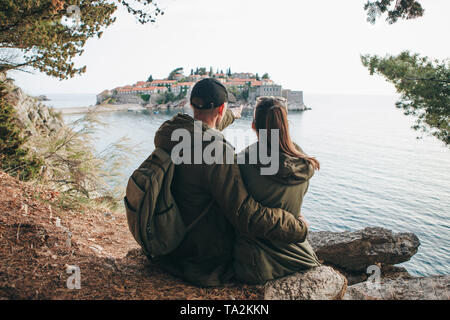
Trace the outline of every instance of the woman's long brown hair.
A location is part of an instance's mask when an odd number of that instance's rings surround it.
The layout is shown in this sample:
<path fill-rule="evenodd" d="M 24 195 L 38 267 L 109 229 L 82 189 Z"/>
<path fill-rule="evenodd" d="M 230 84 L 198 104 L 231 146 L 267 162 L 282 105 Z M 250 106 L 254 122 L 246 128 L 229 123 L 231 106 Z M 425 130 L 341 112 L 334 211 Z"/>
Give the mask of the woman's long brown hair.
<path fill-rule="evenodd" d="M 315 170 L 320 170 L 320 163 L 316 158 L 306 155 L 296 148 L 290 137 L 289 131 L 289 127 L 286 108 L 281 101 L 279 101 L 275 98 L 266 97 L 260 100 L 257 104 L 255 110 L 254 120 L 255 130 L 267 129 L 268 137 L 270 137 L 270 130 L 275 129 L 279 129 L 279 141 L 280 151 L 291 156 L 300 158 L 305 160 L 312 165 Z"/>

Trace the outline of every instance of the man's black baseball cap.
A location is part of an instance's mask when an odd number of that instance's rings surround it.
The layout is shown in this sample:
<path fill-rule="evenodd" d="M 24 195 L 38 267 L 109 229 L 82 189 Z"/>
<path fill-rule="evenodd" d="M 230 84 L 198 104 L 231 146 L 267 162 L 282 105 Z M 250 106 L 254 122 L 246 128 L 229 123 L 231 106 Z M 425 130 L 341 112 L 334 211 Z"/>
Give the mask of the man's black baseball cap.
<path fill-rule="evenodd" d="M 236 102 L 235 98 L 232 94 L 228 92 L 224 85 L 217 80 L 213 78 L 206 78 L 197 82 L 194 86 L 191 92 L 190 103 L 197 109 L 211 109 L 219 107 L 225 102 Z"/>

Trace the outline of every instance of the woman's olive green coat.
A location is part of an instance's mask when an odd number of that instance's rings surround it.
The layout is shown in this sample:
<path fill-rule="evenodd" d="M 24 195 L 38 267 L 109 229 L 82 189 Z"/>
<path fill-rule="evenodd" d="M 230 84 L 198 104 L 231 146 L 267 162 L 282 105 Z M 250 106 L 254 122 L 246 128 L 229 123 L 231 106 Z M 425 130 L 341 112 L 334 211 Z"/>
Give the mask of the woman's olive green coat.
<path fill-rule="evenodd" d="M 234 250 L 234 267 L 237 278 L 244 283 L 259 284 L 269 280 L 278 278 L 309 268 L 320 266 L 319 260 L 307 240 L 297 243 L 286 243 L 253 237 L 237 232 Z M 305 160 L 289 156 L 283 153 L 279 154 L 279 169 L 277 175 L 260 175 L 261 164 L 248 164 L 250 146 L 243 151 L 247 163 L 239 166 L 247 190 L 252 197 L 263 205 L 274 208 L 281 208 L 289 212 L 296 217 L 299 217 L 303 198 L 309 186 L 309 180 L 314 173 L 314 169 Z"/>

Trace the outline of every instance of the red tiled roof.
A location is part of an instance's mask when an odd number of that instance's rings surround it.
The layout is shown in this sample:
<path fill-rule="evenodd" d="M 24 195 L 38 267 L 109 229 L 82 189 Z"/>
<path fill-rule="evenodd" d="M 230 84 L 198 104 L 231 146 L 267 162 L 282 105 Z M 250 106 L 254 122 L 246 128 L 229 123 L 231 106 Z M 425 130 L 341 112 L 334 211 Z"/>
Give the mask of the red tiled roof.
<path fill-rule="evenodd" d="M 167 88 L 165 87 L 154 86 L 151 86 L 143 88 L 140 90 L 145 91 L 163 90 L 167 90 Z"/>
<path fill-rule="evenodd" d="M 255 79 L 246 79 L 232 78 L 233 79 L 229 79 L 229 81 L 234 82 L 248 82 L 255 81 Z"/>
<path fill-rule="evenodd" d="M 122 92 L 130 92 L 134 90 L 131 88 L 118 88 L 117 91 Z"/>
<path fill-rule="evenodd" d="M 244 83 L 230 82 L 227 82 L 223 83 L 224 85 L 233 86 L 243 86 L 246 84 Z"/>
<path fill-rule="evenodd" d="M 166 87 L 150 86 L 148 87 L 126 87 L 118 88 L 117 91 L 122 92 L 128 92 L 145 91 L 150 91 L 167 90 L 167 88 Z"/>
<path fill-rule="evenodd" d="M 154 80 L 150 83 L 153 84 L 162 84 L 166 83 L 167 84 L 175 83 L 177 81 L 175 80 Z"/>

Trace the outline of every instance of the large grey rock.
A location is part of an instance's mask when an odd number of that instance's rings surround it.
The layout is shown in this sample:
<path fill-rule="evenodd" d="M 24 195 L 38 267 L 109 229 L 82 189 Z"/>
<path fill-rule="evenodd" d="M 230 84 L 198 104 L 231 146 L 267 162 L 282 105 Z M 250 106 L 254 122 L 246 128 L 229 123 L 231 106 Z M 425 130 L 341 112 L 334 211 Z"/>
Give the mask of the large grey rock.
<path fill-rule="evenodd" d="M 5 86 L 8 92 L 6 96 L 7 101 L 15 108 L 15 116 L 17 124 L 22 130 L 23 133 L 27 136 L 31 136 L 48 135 L 50 132 L 55 131 L 64 125 L 63 121 L 51 115 L 47 106 L 41 103 L 37 99 L 27 95 L 24 91 L 15 85 L 13 80 L 6 78 L 5 74 L 0 74 L 0 80 Z"/>
<path fill-rule="evenodd" d="M 326 263 L 350 271 L 365 271 L 368 266 L 378 263 L 392 265 L 407 261 L 417 252 L 420 242 L 417 236 L 412 233 L 394 233 L 388 229 L 377 227 L 368 227 L 362 230 L 351 232 L 336 232 L 322 231 L 309 233 L 308 239 L 318 257 Z"/>
<path fill-rule="evenodd" d="M 48 97 L 44 95 L 40 95 L 36 97 L 33 97 L 38 101 L 50 101 L 50 99 L 48 99 Z"/>
<path fill-rule="evenodd" d="M 47 128 L 51 131 L 55 131 L 59 130 L 62 126 L 61 122 L 56 119 L 57 118 L 53 118 L 49 120 L 47 124 Z"/>
<path fill-rule="evenodd" d="M 431 300 L 449 300 L 450 280 L 449 274 L 444 276 L 439 276 L 391 280 L 383 281 L 382 279 L 377 287 L 376 282 L 368 281 L 349 286 L 344 297 L 345 300 Z"/>
<path fill-rule="evenodd" d="M 409 274 L 407 270 L 403 267 L 388 265 L 381 265 L 380 264 L 371 268 L 378 267 L 379 269 L 379 275 L 381 279 L 388 280 L 402 278 L 413 278 L 413 276 Z M 348 286 L 365 281 L 370 277 L 375 275 L 374 270 L 373 269 L 367 270 L 363 272 L 361 271 L 357 272 L 353 271 L 349 271 L 335 267 L 340 272 L 346 277 L 348 282 Z"/>
<path fill-rule="evenodd" d="M 296 273 L 292 275 L 282 278 L 267 282 L 265 285 L 265 289 L 264 300 L 337 300 L 342 299 L 347 287 L 347 280 L 343 275 L 328 266 L 321 266 L 302 272 Z"/>

